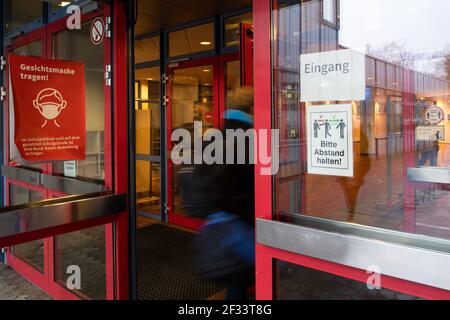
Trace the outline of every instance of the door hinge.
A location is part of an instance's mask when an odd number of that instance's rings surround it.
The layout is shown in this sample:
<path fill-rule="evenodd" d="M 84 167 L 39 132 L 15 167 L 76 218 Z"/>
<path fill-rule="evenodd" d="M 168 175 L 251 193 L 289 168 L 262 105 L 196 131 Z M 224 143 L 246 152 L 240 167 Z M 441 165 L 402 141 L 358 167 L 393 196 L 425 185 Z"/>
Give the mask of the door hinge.
<path fill-rule="evenodd" d="M 111 21 L 112 21 L 110 16 L 108 16 L 106 17 L 105 30 L 105 35 L 107 38 L 111 38 L 112 36 L 112 25 Z"/>
<path fill-rule="evenodd" d="M 7 93 L 5 87 L 1 86 L 3 87 L 0 87 L 0 101 L 5 101 L 6 99 Z"/>
<path fill-rule="evenodd" d="M 163 84 L 167 84 L 170 80 L 170 77 L 165 74 L 163 74 L 161 78 L 161 80 Z"/>
<path fill-rule="evenodd" d="M 112 66 L 110 65 L 106 65 L 105 72 L 105 82 L 106 86 L 111 86 L 112 82 Z"/>
<path fill-rule="evenodd" d="M 170 100 L 169 96 L 164 96 L 163 99 L 163 105 L 166 106 L 169 104 Z"/>
<path fill-rule="evenodd" d="M 5 70 L 7 63 L 6 57 L 2 56 L 0 56 L 0 70 Z"/>

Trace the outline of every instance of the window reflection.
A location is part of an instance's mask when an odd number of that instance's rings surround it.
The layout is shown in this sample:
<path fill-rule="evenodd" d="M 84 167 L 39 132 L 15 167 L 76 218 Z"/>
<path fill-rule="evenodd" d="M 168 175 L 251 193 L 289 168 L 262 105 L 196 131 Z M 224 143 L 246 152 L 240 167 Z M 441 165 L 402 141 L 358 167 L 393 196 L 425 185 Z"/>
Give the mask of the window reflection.
<path fill-rule="evenodd" d="M 450 103 L 449 36 L 441 33 L 444 23 L 434 17 L 433 23 L 417 26 L 417 13 L 428 17 L 450 10 L 449 4 L 441 1 L 432 1 L 426 4 L 421 1 L 371 1 L 349 0 L 334 1 L 305 0 L 301 1 L 276 1 L 273 14 L 273 87 L 275 119 L 280 132 L 280 170 L 275 180 L 276 218 L 295 223 L 295 217 L 300 214 L 440 237 L 450 238 L 450 184 L 439 184 L 428 181 L 411 181 L 407 173 L 412 169 L 436 167 L 446 172 L 450 170 L 449 123 Z M 309 174 L 307 168 L 307 126 L 306 108 L 332 104 L 352 104 L 354 174 L 353 178 Z M 330 100 L 301 102 L 300 89 L 306 84 L 301 82 L 299 63 L 302 54 L 351 49 L 365 54 L 365 99 L 349 101 Z M 333 29 L 327 22 L 339 22 L 332 19 L 331 12 L 340 12 L 340 25 Z M 433 107 L 439 107 L 443 113 L 426 114 Z M 418 41 L 418 37 L 424 39 L 428 41 Z"/>

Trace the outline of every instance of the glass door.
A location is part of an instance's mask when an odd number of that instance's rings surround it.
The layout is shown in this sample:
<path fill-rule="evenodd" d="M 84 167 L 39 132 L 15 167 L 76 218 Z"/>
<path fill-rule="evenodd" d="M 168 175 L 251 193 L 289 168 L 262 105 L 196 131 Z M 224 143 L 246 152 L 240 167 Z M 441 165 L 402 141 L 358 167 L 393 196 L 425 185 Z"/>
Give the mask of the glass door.
<path fill-rule="evenodd" d="M 161 220 L 161 123 L 160 88 L 160 66 L 153 67 L 137 68 L 135 75 L 135 95 L 136 99 L 135 104 L 136 126 L 136 181 L 137 203 L 137 210 L 140 215 Z"/>
<path fill-rule="evenodd" d="M 95 30 L 105 30 L 110 8 L 106 5 L 100 5 L 101 11 L 85 14 L 82 19 L 81 28 L 74 30 L 67 30 L 64 18 L 47 27 L 47 50 L 49 58 L 60 60 L 78 61 L 83 63 L 85 68 L 86 110 L 86 154 L 84 160 L 73 161 L 75 175 L 69 175 L 66 168 L 68 163 L 64 161 L 52 161 L 49 174 L 53 176 L 74 179 L 81 182 L 101 186 L 108 190 L 113 189 L 112 162 L 111 84 L 107 82 L 105 75 L 111 62 L 111 40 L 105 34 L 102 42 L 93 41 L 92 34 Z M 114 295 L 113 291 L 113 262 L 106 259 L 112 254 L 113 246 L 111 236 L 113 225 L 105 225 L 54 237 L 52 242 L 50 263 L 53 269 L 52 280 L 57 284 L 65 288 L 68 275 L 66 271 L 69 266 L 78 265 L 83 274 L 81 289 L 70 290 L 76 297 L 99 300 L 112 299 Z M 69 190 L 57 190 L 51 189 L 49 195 L 54 198 L 69 195 Z M 81 252 L 75 256 L 73 252 Z"/>
<path fill-rule="evenodd" d="M 111 84 L 104 77 L 111 63 L 111 41 L 106 34 L 106 25 L 110 10 L 109 5 L 98 3 L 98 9 L 82 14 L 80 29 L 68 30 L 66 19 L 57 20 L 42 27 L 36 31 L 14 40 L 6 53 L 29 56 L 37 56 L 49 59 L 77 61 L 84 64 L 86 89 L 86 155 L 83 161 L 74 161 L 74 169 L 70 175 L 65 169 L 67 163 L 63 161 L 29 162 L 22 160 L 14 142 L 14 132 L 13 101 L 10 94 L 6 110 L 5 125 L 9 134 L 7 152 L 5 161 L 9 168 L 24 169 L 42 176 L 33 183 L 10 178 L 6 180 L 6 197 L 8 205 L 13 205 L 77 194 L 92 193 L 95 188 L 99 190 L 113 190 L 112 145 L 112 121 Z M 8 264 L 17 271 L 54 297 L 61 298 L 77 299 L 81 298 L 101 300 L 114 298 L 113 226 L 106 225 L 13 247 L 8 251 Z M 81 289 L 69 290 L 67 286 L 68 273 L 67 268 L 74 265 L 79 266 L 82 273 Z M 102 41 L 94 41 L 91 37 L 95 20 L 98 31 L 104 33 Z M 76 185 L 76 189 L 68 189 L 66 185 Z M 99 22 L 104 27 L 98 30 Z"/>
<path fill-rule="evenodd" d="M 194 138 L 194 130 L 200 130 L 199 134 L 201 135 L 207 130 L 211 128 L 218 128 L 219 126 L 218 79 L 218 62 L 217 58 L 211 58 L 198 61 L 179 64 L 169 67 L 170 81 L 168 88 L 169 99 L 168 118 L 167 116 L 168 126 L 168 183 L 169 223 L 173 223 L 192 228 L 199 227 L 202 222 L 197 219 L 192 219 L 185 212 L 178 182 L 178 172 L 182 166 L 174 165 L 171 159 L 171 152 L 176 144 L 171 141 L 171 136 L 174 131 L 178 129 L 186 129 Z"/>

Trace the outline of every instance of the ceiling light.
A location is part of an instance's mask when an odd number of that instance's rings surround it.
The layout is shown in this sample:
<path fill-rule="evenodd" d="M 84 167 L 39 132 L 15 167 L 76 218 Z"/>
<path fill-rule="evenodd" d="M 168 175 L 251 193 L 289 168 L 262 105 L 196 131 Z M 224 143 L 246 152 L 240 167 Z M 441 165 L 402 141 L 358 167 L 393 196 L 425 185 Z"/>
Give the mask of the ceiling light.
<path fill-rule="evenodd" d="M 207 73 L 205 72 L 210 72 L 212 70 L 208 69 L 203 69 L 203 72 Z"/>
<path fill-rule="evenodd" d="M 212 84 L 208 83 L 205 83 L 204 86 L 210 86 Z"/>
<path fill-rule="evenodd" d="M 72 2 L 68 1 L 61 1 L 59 4 L 59 6 L 64 7 L 70 4 Z"/>
<path fill-rule="evenodd" d="M 208 46 L 212 44 L 212 43 L 208 41 L 203 41 L 199 43 L 201 44 L 199 45 Z"/>

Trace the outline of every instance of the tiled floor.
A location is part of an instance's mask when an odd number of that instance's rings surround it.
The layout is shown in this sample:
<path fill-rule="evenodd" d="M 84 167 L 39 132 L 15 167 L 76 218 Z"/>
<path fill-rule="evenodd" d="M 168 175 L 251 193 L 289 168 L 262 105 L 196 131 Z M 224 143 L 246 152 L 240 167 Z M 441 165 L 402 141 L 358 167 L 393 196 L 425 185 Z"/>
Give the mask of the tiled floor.
<path fill-rule="evenodd" d="M 29 282 L 24 279 L 13 270 L 5 265 L 0 263 L 0 300 L 51 300 L 50 296 L 49 296 Z"/>

